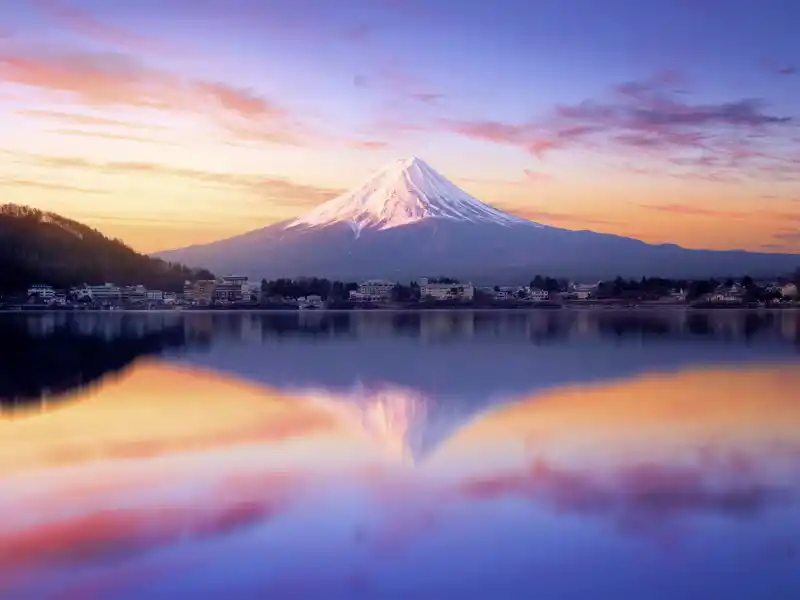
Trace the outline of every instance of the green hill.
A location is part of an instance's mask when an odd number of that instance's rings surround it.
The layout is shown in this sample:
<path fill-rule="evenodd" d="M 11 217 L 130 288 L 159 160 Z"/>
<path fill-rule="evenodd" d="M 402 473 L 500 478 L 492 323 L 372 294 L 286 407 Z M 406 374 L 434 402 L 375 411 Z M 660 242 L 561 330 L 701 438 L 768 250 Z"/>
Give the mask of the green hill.
<path fill-rule="evenodd" d="M 56 214 L 18 205 L 7 204 L 0 206 L 0 293 L 20 292 L 37 283 L 48 284 L 60 289 L 85 284 L 93 285 L 111 282 L 121 285 L 143 284 L 149 288 L 170 291 L 181 291 L 185 280 L 213 278 L 211 273 L 203 269 L 191 269 L 183 265 L 170 263 L 138 253 L 119 240 L 107 238 L 95 229 Z"/>

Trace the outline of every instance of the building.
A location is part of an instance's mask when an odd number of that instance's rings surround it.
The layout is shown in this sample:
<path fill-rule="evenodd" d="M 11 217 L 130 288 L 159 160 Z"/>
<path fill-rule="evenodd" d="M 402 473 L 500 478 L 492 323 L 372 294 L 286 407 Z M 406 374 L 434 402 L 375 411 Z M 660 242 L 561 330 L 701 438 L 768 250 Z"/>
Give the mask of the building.
<path fill-rule="evenodd" d="M 86 286 L 92 301 L 98 304 L 117 304 L 121 302 L 122 298 L 122 292 L 119 286 L 112 283 L 106 283 L 102 285 L 90 286 Z"/>
<path fill-rule="evenodd" d="M 420 295 L 422 299 L 445 300 L 451 300 L 470 301 L 474 299 L 475 289 L 471 283 L 466 284 L 456 283 L 444 283 L 432 282 L 427 278 L 422 278 L 417 281 L 420 289 Z"/>
<path fill-rule="evenodd" d="M 164 302 L 165 294 L 163 291 L 157 290 L 147 290 L 146 294 L 146 298 L 149 303 L 159 303 L 159 304 Z"/>
<path fill-rule="evenodd" d="M 174 292 L 163 292 L 163 303 L 166 305 L 175 305 L 177 302 L 177 294 Z"/>
<path fill-rule="evenodd" d="M 322 308 L 323 302 L 321 296 L 317 295 L 309 295 L 307 296 L 298 298 L 298 305 L 300 309 L 305 309 Z"/>
<path fill-rule="evenodd" d="M 242 300 L 249 302 L 260 302 L 261 298 L 261 282 L 253 282 L 247 281 L 242 286 Z"/>
<path fill-rule="evenodd" d="M 550 300 L 550 293 L 549 291 L 537 288 L 526 288 L 526 297 L 536 302 L 542 302 Z"/>
<path fill-rule="evenodd" d="M 54 288 L 48 285 L 41 284 L 31 285 L 27 292 L 28 298 L 32 300 L 38 299 L 47 303 L 52 302 L 56 294 Z"/>
<path fill-rule="evenodd" d="M 391 299 L 393 290 L 396 286 L 395 282 L 383 280 L 368 280 L 359 284 L 357 289 L 349 293 L 350 300 L 358 302 L 374 302 L 387 301 Z"/>
<path fill-rule="evenodd" d="M 137 285 L 133 286 L 126 286 L 122 288 L 120 292 L 122 301 L 127 304 L 144 304 L 148 298 L 148 290 L 142 285 Z"/>
<path fill-rule="evenodd" d="M 186 282 L 184 289 L 184 300 L 188 303 L 199 305 L 208 305 L 213 302 L 217 283 L 215 280 L 200 280 L 193 282 Z"/>

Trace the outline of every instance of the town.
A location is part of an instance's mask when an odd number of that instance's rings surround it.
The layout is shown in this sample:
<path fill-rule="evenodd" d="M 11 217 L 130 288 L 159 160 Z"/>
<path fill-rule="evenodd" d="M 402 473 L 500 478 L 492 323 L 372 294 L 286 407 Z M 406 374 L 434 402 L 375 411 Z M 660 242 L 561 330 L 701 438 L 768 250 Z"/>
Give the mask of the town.
<path fill-rule="evenodd" d="M 478 286 L 444 277 L 419 279 L 407 284 L 385 280 L 372 280 L 347 283 L 316 278 L 283 279 L 254 281 L 245 276 L 231 275 L 216 279 L 187 281 L 182 292 L 148 289 L 143 285 L 122 286 L 111 283 L 78 286 L 63 291 L 46 284 L 31 285 L 25 297 L 6 299 L 0 307 L 21 309 L 51 308 L 126 310 L 145 309 L 332 309 L 442 307 L 520 308 L 524 307 L 559 308 L 566 306 L 606 306 L 779 307 L 800 305 L 797 274 L 793 277 L 758 282 L 747 276 L 737 280 L 676 281 L 658 278 L 635 280 L 616 279 L 585 284 L 536 275 L 526 286 Z"/>

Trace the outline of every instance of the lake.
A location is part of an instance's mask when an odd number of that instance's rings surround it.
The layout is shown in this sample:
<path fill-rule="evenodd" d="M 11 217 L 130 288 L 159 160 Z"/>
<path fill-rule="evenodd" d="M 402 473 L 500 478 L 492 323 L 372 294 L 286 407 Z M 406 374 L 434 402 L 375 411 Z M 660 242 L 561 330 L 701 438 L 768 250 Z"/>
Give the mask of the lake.
<path fill-rule="evenodd" d="M 580 311 L 521 312 L 197 313 L 0 314 L 0 598 L 5 600 L 352 599 L 476 599 L 787 600 L 800 598 L 800 312 Z"/>

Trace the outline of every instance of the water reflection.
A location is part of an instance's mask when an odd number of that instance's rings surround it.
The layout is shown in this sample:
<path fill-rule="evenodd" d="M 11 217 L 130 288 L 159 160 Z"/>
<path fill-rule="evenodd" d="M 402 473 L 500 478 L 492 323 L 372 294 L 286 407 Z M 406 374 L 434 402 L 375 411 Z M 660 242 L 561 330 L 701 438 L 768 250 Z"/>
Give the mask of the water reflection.
<path fill-rule="evenodd" d="M 88 389 L 75 388 L 75 401 L 0 423 L 0 514 L 15 516 L 0 521 L 0 597 L 27 600 L 221 598 L 531 598 L 689 598 L 794 598 L 800 590 L 800 423 L 800 373 L 792 314 L 754 315 L 764 322 L 754 330 L 744 315 L 707 315 L 700 335 L 691 326 L 697 316 L 656 315 L 659 326 L 616 322 L 607 315 L 444 315 L 188 315 L 114 316 L 113 324 L 92 316 L 78 334 L 125 345 L 138 337 L 180 334 L 154 354 L 148 352 Z M 29 337 L 76 335 L 76 322 L 59 316 L 50 330 L 23 319 Z"/>

